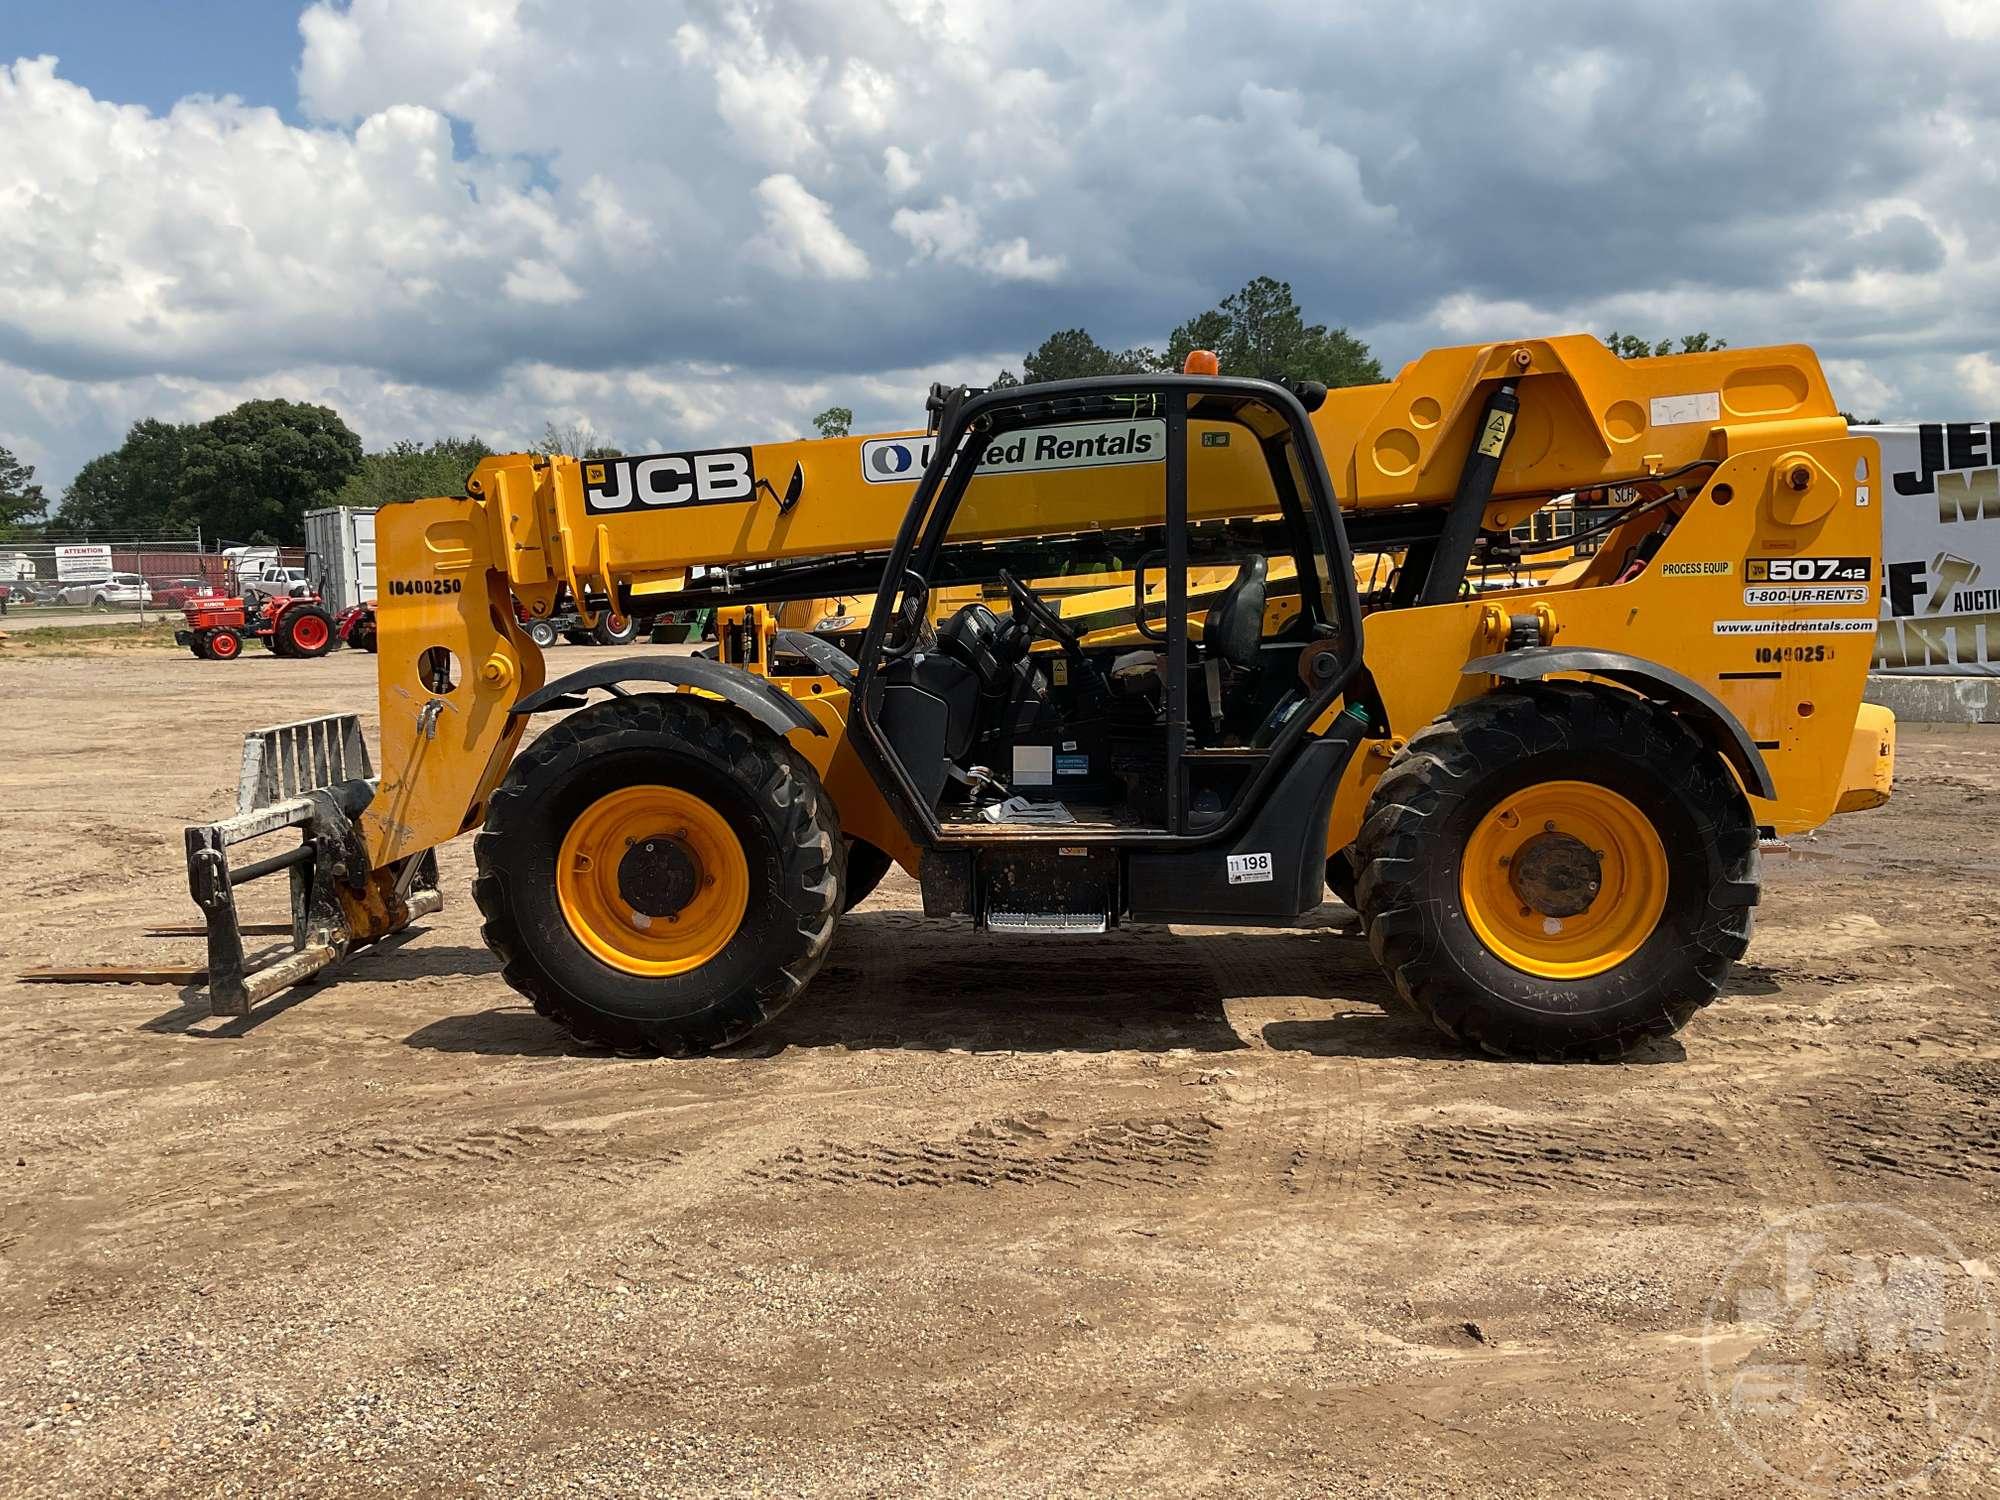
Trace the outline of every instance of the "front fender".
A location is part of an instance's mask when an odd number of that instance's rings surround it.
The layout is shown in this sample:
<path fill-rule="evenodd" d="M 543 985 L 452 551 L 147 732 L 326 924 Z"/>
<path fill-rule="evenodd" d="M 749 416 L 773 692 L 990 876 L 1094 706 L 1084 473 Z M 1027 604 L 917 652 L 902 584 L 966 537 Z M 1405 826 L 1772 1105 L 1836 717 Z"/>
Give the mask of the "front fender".
<path fill-rule="evenodd" d="M 780 736 L 802 729 L 821 737 L 827 733 L 821 723 L 796 700 L 771 685 L 766 679 L 734 666 L 699 657 L 652 657 L 600 662 L 557 679 L 525 697 L 511 709 L 511 715 L 524 716 L 552 708 L 574 706 L 560 701 L 593 688 L 609 688 L 628 682 L 659 682 L 705 692 L 736 706 Z"/>
<path fill-rule="evenodd" d="M 1534 681 L 1558 673 L 1582 673 L 1611 680 L 1648 698 L 1666 703 L 1735 768 L 1746 790 L 1753 796 L 1769 800 L 1776 797 L 1775 785 L 1761 752 L 1740 720 L 1709 689 L 1666 666 L 1626 653 L 1590 648 L 1528 647 L 1468 661 L 1462 671 L 1468 675 L 1485 674 L 1512 681 Z"/>

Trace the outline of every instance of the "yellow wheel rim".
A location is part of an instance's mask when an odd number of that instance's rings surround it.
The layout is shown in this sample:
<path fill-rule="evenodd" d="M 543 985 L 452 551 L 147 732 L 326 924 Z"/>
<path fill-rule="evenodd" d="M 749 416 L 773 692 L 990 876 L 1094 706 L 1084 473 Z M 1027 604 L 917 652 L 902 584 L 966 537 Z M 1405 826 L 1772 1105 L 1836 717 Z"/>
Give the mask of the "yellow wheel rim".
<path fill-rule="evenodd" d="M 1626 798 L 1604 786 L 1583 781 L 1554 781 L 1529 786 L 1504 798 L 1482 818 L 1465 847 L 1459 882 L 1467 921 L 1488 950 L 1516 969 L 1550 979 L 1580 979 L 1607 972 L 1629 959 L 1655 930 L 1666 902 L 1670 876 L 1664 847 L 1650 820 Z"/>
<path fill-rule="evenodd" d="M 718 810 L 699 797 L 676 788 L 646 784 L 610 792 L 589 805 L 570 827 L 559 850 L 555 882 L 562 912 L 573 934 L 595 957 L 623 972 L 646 977 L 687 973 L 719 955 L 740 928 L 749 901 L 749 864 L 738 836 Z"/>

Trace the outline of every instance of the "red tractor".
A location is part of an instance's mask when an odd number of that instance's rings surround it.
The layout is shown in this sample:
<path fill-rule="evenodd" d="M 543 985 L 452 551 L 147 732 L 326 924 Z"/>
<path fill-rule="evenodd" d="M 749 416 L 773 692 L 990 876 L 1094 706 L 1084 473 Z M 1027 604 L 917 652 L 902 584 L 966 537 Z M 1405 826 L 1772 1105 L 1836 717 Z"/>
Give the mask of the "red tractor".
<path fill-rule="evenodd" d="M 324 656 L 336 642 L 334 618 L 317 597 L 254 597 L 249 603 L 243 598 L 191 598 L 182 606 L 188 627 L 175 632 L 176 643 L 188 646 L 196 657 L 211 660 L 232 660 L 241 655 L 246 638 L 258 639 L 276 656 L 299 658 Z"/>
<path fill-rule="evenodd" d="M 375 601 L 369 600 L 345 610 L 339 617 L 335 627 L 337 636 L 341 643 L 351 648 L 373 653 L 377 651 L 377 630 Z"/>

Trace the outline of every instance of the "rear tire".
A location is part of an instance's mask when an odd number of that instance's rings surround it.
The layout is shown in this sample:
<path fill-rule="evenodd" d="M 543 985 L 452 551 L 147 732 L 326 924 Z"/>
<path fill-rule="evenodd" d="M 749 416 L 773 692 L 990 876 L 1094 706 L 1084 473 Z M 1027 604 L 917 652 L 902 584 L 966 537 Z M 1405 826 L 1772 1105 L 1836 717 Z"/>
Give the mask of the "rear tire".
<path fill-rule="evenodd" d="M 1403 998 L 1448 1035 L 1501 1055 L 1548 1058 L 1615 1056 L 1648 1037 L 1671 1034 L 1716 996 L 1729 968 L 1747 950 L 1758 893 L 1758 834 L 1748 800 L 1722 760 L 1673 714 L 1630 693 L 1578 683 L 1548 683 L 1501 690 L 1454 708 L 1415 737 L 1377 785 L 1357 844 L 1358 902 L 1371 948 Z M 1564 796 L 1583 809 L 1575 821 L 1513 810 L 1560 804 Z"/>
<path fill-rule="evenodd" d="M 827 954 L 840 906 L 846 852 L 835 812 L 810 764 L 780 738 L 727 706 L 680 694 L 645 693 L 596 704 L 556 723 L 519 756 L 489 801 L 483 830 L 476 838 L 474 896 L 484 919 L 482 933 L 510 984 L 581 1041 L 681 1055 L 705 1052 L 740 1039 L 800 995 Z M 740 914 L 704 947 L 675 956 L 673 931 L 658 925 L 669 907 L 688 920 L 690 939 L 704 930 L 706 893 L 720 875 L 724 891 L 739 877 L 748 888 Z M 607 845 L 595 830 L 620 795 L 685 801 L 695 819 L 647 816 L 615 825 L 633 832 Z M 648 868 L 632 864 L 655 837 L 682 870 L 692 850 L 693 894 L 680 906 L 660 897 Z M 733 845 L 701 856 L 706 829 L 722 829 Z M 577 882 L 599 881 L 594 907 L 575 899 Z M 630 906 L 627 896 L 657 904 L 650 916 Z M 616 874 L 616 898 L 605 895 L 602 883 Z M 741 856 L 735 876 L 719 867 Z M 696 831 L 666 826 L 693 820 Z"/>
<path fill-rule="evenodd" d="M 635 615 L 624 617 L 621 623 L 614 625 L 612 615 L 608 612 L 601 614 L 589 633 L 589 637 L 595 644 L 609 646 L 628 644 L 636 638 L 640 629 L 639 622 Z"/>
<path fill-rule="evenodd" d="M 300 658 L 314 658 L 326 655 L 332 648 L 337 638 L 332 615 L 323 607 L 316 605 L 293 605 L 281 614 L 273 630 L 274 647 L 283 655 Z"/>

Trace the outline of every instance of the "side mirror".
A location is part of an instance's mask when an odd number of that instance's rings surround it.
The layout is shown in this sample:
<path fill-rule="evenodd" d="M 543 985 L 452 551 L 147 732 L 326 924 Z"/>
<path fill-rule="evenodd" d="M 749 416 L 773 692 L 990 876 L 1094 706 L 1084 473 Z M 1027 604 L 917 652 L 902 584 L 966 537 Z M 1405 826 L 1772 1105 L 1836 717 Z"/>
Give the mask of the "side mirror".
<path fill-rule="evenodd" d="M 781 496 L 767 478 L 759 477 L 756 482 L 756 489 L 769 494 L 777 505 L 781 516 L 789 513 L 800 500 L 805 480 L 802 463 L 795 462 L 785 491 Z"/>

